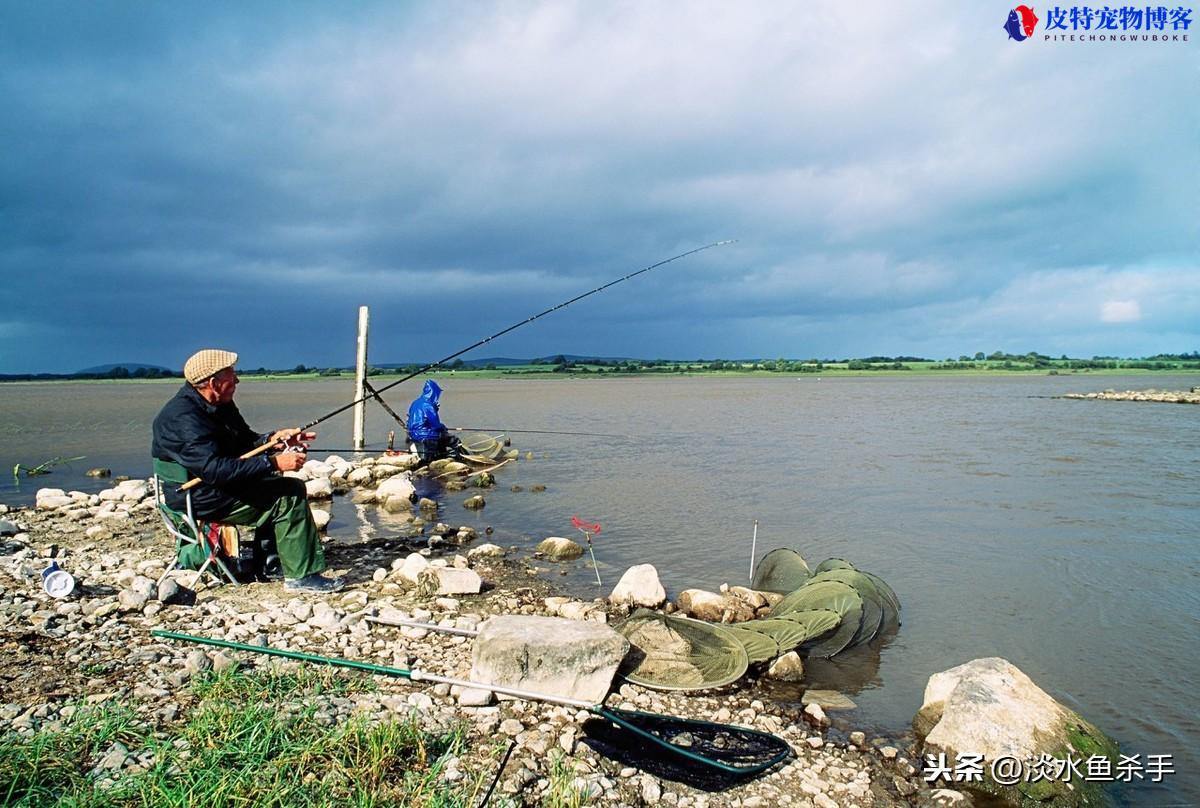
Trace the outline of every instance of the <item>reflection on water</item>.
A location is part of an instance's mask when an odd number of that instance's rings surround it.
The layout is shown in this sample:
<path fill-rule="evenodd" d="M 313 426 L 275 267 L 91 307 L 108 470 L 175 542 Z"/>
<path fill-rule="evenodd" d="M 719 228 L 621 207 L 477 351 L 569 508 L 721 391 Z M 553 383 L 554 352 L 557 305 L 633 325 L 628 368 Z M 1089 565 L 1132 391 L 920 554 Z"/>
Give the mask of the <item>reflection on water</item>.
<path fill-rule="evenodd" d="M 1200 552 L 1195 538 L 1200 519 L 1200 407 L 1055 400 L 1044 396 L 1112 387 L 1190 388 L 1195 377 L 796 378 L 746 379 L 689 378 L 462 380 L 446 374 L 442 416 L 449 424 L 625 434 L 630 440 L 535 434 L 515 436 L 523 459 L 502 469 L 481 513 L 464 510 L 460 494 L 443 494 L 443 522 L 495 528 L 491 542 L 527 547 L 549 535 L 572 536 L 571 515 L 604 524 L 595 544 L 604 589 L 583 561 L 563 566 L 562 583 L 579 596 L 601 596 L 632 563 L 655 563 L 668 590 L 747 583 L 753 520 L 759 519 L 758 553 L 791 546 L 811 561 L 839 556 L 886 579 L 904 602 L 904 624 L 888 645 L 809 667 L 813 682 L 854 693 L 863 722 L 903 730 L 919 706 L 928 675 L 976 657 L 1006 656 L 1050 692 L 1117 736 L 1131 754 L 1173 754 L 1179 774 L 1158 792 L 1177 802 L 1200 803 L 1194 739 L 1200 735 L 1200 700 L 1186 674 L 1200 662 Z M 0 463 L 36 464 L 54 456 L 88 455 L 88 460 L 35 481 L 4 481 L 0 502 L 28 501 L 40 485 L 93 490 L 106 485 L 80 476 L 91 465 L 111 466 L 116 473 L 148 474 L 149 422 L 174 389 L 170 384 L 0 385 Z M 306 421 L 351 400 L 351 381 L 243 383 L 238 401 L 251 424 L 263 429 Z M 334 505 L 334 539 L 396 536 L 397 529 L 372 509 L 360 509 L 343 499 Z M 350 413 L 322 425 L 319 445 L 348 445 Z M 378 408 L 368 411 L 369 441 L 381 448 L 393 424 Z M 388 399 L 397 410 L 420 390 L 415 382 Z"/>

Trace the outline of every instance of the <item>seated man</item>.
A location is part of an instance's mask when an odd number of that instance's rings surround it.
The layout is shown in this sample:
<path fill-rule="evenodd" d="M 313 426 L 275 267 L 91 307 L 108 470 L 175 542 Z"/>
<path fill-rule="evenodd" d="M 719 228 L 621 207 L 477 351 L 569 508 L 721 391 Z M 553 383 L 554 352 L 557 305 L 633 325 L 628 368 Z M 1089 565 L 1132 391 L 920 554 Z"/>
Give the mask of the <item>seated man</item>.
<path fill-rule="evenodd" d="M 320 575 L 326 567 L 317 527 L 308 506 L 305 485 L 300 479 L 278 476 L 276 472 L 300 469 L 306 459 L 304 441 L 315 439 L 315 433 L 300 434 L 298 429 L 282 429 L 269 434 L 257 434 L 248 426 L 232 399 L 239 380 L 234 369 L 237 353 L 206 348 L 190 357 L 183 368 L 186 382 L 153 421 L 152 455 L 157 461 L 178 464 L 188 476 L 203 480 L 191 490 L 193 516 L 206 521 L 259 527 L 271 526 L 288 590 L 329 593 L 341 589 L 345 581 Z M 292 445 L 300 451 L 260 455 L 240 460 L 240 456 L 263 443 Z M 181 511 L 186 508 L 186 493 L 170 484 L 164 492 L 167 506 Z"/>
<path fill-rule="evenodd" d="M 423 463 L 446 457 L 458 455 L 460 444 L 457 438 L 453 437 L 441 422 L 438 414 L 441 389 L 437 383 L 430 379 L 425 382 L 422 394 L 413 401 L 408 411 L 407 430 L 415 452 Z"/>

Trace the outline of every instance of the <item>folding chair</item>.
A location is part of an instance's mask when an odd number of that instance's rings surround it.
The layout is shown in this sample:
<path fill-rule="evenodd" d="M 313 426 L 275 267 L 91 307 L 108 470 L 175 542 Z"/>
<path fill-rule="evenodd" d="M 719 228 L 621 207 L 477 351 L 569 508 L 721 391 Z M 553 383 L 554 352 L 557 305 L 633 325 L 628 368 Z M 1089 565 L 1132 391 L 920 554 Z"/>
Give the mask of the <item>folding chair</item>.
<path fill-rule="evenodd" d="M 186 512 L 180 512 L 168 506 L 165 500 L 164 486 L 172 484 L 181 485 L 188 480 L 188 473 L 180 465 L 154 458 L 154 487 L 157 507 L 164 526 L 175 539 L 175 563 L 171 564 L 160 578 L 159 583 L 178 566 L 179 553 L 190 544 L 204 547 L 205 557 L 192 584 L 194 589 L 206 571 L 220 582 L 229 582 L 236 586 L 241 584 L 221 558 L 221 530 L 236 527 L 201 521 L 194 516 L 190 491 L 186 492 Z"/>

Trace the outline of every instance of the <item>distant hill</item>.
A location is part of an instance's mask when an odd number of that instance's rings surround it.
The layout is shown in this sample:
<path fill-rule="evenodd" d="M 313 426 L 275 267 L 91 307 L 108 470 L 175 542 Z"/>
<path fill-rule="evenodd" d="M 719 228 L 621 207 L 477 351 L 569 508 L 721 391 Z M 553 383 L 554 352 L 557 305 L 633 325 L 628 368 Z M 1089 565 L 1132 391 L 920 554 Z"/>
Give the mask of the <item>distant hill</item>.
<path fill-rule="evenodd" d="M 140 363 L 126 362 L 114 363 L 91 367 L 75 372 L 80 375 L 87 374 L 106 374 L 117 368 L 123 367 L 132 372 L 140 369 L 149 370 L 154 370 L 171 373 L 173 370 L 162 366 Z"/>
<path fill-rule="evenodd" d="M 504 357 L 471 359 L 462 358 L 463 367 L 482 368 L 492 365 L 497 367 L 523 365 L 530 364 L 531 360 Z M 418 367 L 428 364 L 428 360 L 424 362 L 380 363 L 371 362 L 370 366 L 385 369 L 390 369 L 410 367 Z"/>
<path fill-rule="evenodd" d="M 553 364 L 552 360 L 556 360 L 560 357 L 565 360 L 577 364 L 584 364 L 597 362 L 612 363 L 629 361 L 632 358 L 626 357 L 603 357 L 591 355 L 556 354 L 525 361 L 525 363 L 531 363 L 535 362 L 545 364 Z"/>

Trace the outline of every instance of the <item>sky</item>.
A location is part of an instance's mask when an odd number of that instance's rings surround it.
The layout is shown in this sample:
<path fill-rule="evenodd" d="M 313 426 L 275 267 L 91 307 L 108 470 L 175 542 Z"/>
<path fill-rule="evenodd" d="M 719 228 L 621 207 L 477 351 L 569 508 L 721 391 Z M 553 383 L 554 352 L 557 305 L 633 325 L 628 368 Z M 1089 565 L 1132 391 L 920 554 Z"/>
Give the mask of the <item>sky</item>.
<path fill-rule="evenodd" d="M 0 373 L 69 372 L 104 363 L 137 362 L 179 368 L 195 349 L 219 346 L 240 352 L 240 367 L 352 366 L 359 305 L 370 306 L 372 363 L 433 361 L 601 284 L 707 243 L 735 239 L 610 288 L 497 339 L 465 357 L 571 354 L 655 358 L 831 358 L 876 355 L 945 357 L 994 352 L 1135 356 L 1200 350 L 1200 42 L 1117 42 L 1045 40 L 1045 20 L 1021 43 L 1003 30 L 1011 6 L 1000 2 L 354 2 L 0 2 Z"/>

